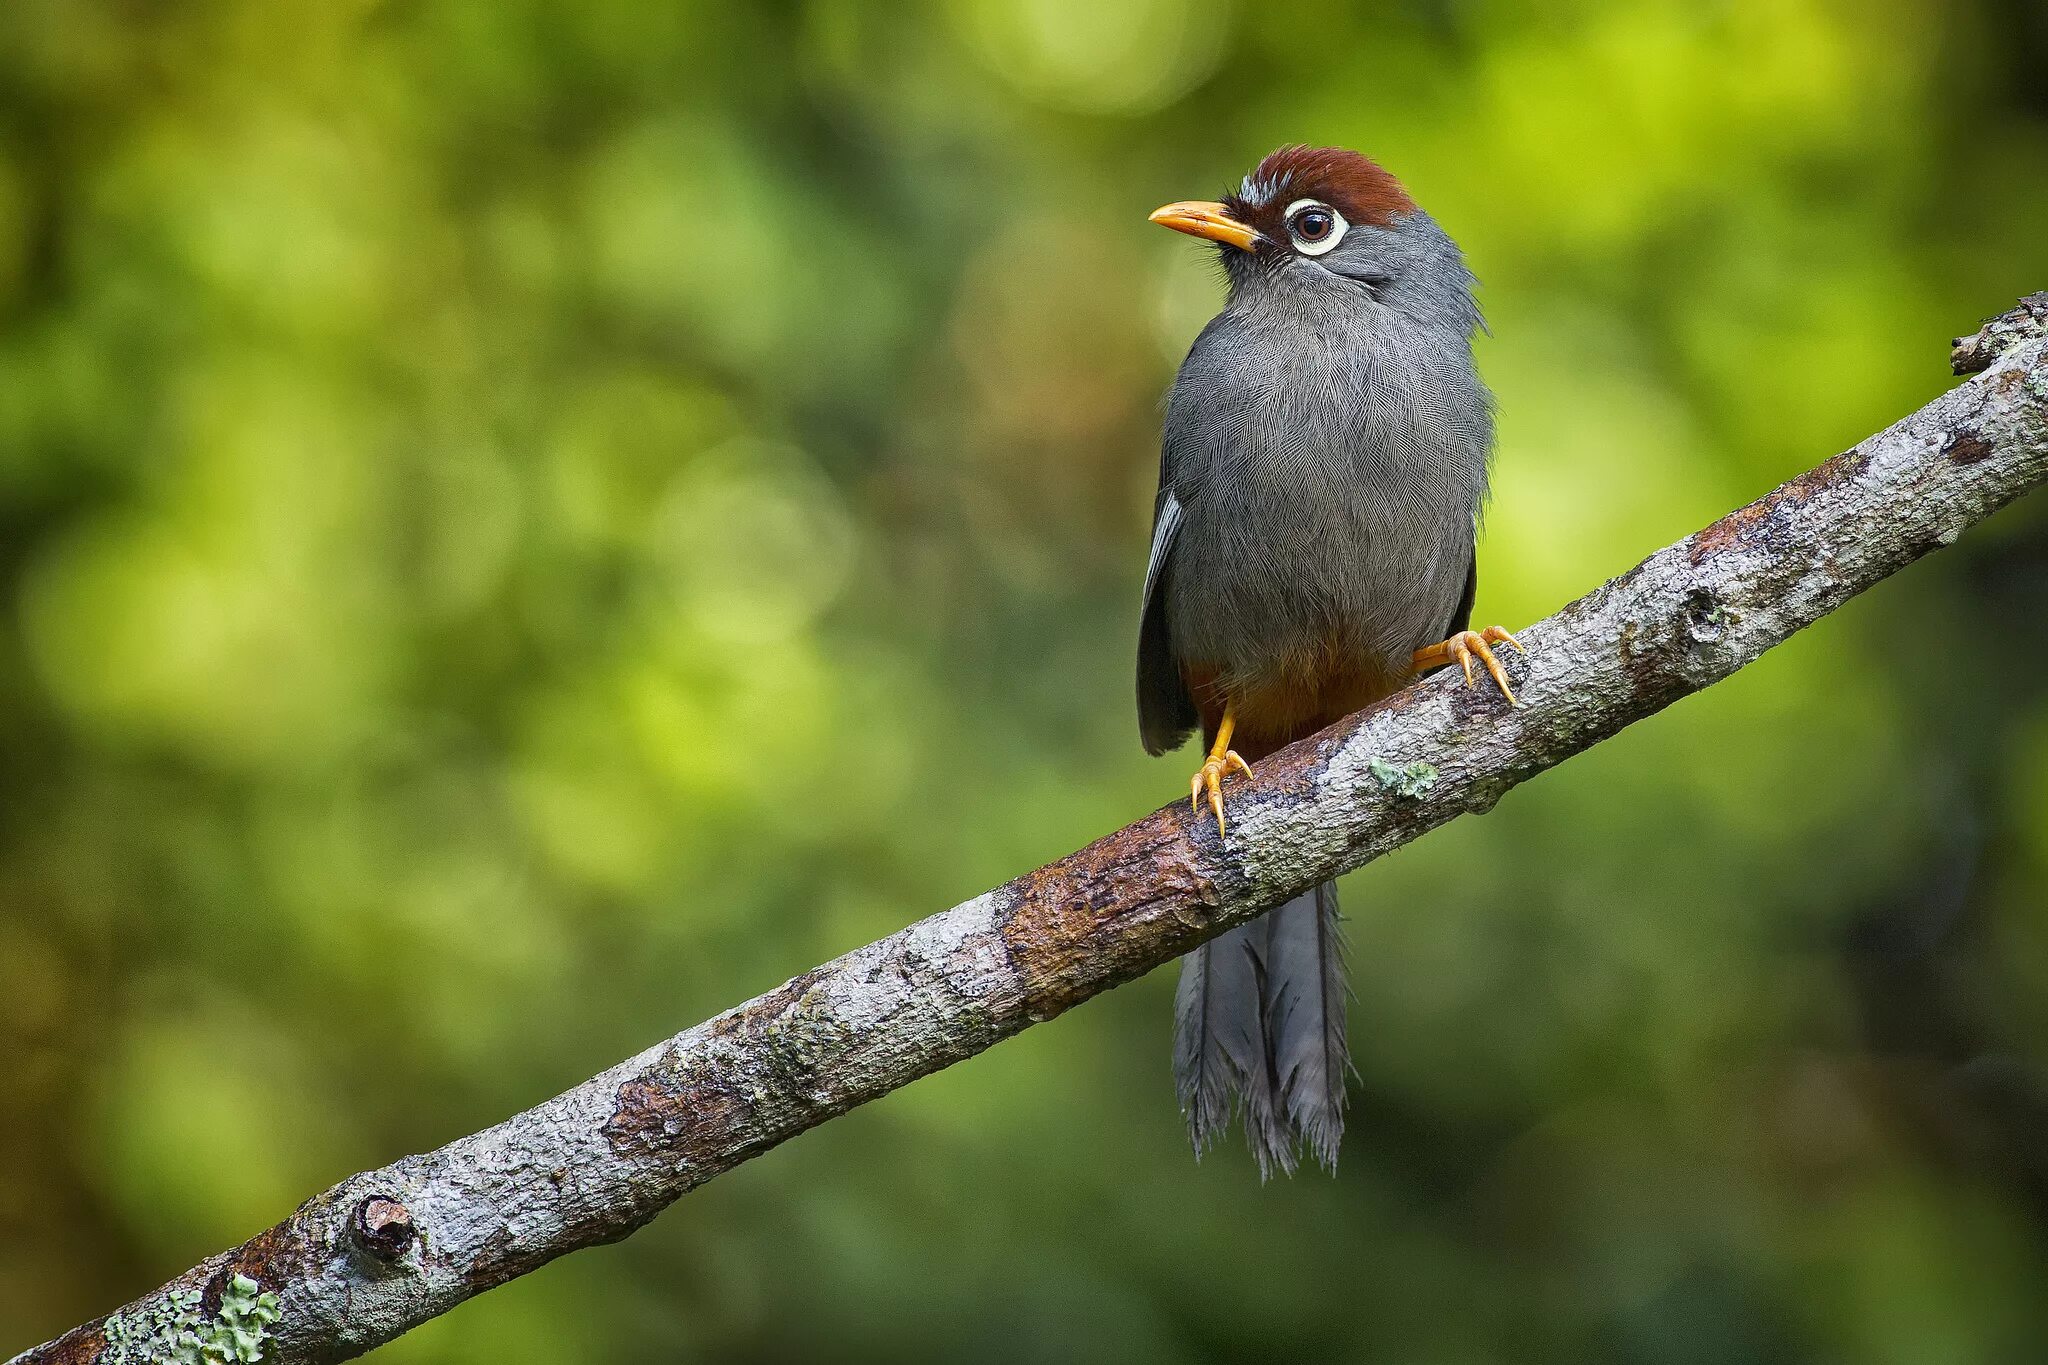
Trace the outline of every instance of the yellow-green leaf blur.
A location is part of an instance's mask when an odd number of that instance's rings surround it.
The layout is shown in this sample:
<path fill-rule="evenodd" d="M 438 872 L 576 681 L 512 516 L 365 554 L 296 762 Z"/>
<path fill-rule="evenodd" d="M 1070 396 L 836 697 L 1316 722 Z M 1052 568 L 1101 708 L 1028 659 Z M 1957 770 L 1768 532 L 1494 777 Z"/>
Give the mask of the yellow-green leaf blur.
<path fill-rule="evenodd" d="M 1130 684 L 1163 389 L 1222 288 L 1206 251 L 1145 221 L 1159 203 L 1215 195 L 1283 141 L 1352 145 L 1385 162 L 1467 250 L 1493 331 L 1479 346 L 1501 425 L 1477 616 L 1517 628 L 1942 391 L 1948 339 L 2048 282 L 2048 11 L 2036 0 L 1426 0 L 1354 7 L 1317 0 L 949 0 L 925 6 L 629 0 L 7 0 L 0 8 L 0 1356 L 112 1309 L 346 1175 L 488 1125 L 703 1017 L 1184 796 L 1193 757 L 1144 758 Z M 1725 683 L 1347 882 L 1357 1083 L 1341 1175 L 1261 1184 L 1241 1149 L 1190 1158 L 1168 1073 L 1172 972 L 1162 972 L 821 1129 L 706 1187 L 626 1243 L 560 1260 L 380 1350 L 376 1362 L 464 1365 L 850 1361 L 1998 1364 L 2048 1353 L 2048 662 L 2048 512 L 2021 505 Z"/>

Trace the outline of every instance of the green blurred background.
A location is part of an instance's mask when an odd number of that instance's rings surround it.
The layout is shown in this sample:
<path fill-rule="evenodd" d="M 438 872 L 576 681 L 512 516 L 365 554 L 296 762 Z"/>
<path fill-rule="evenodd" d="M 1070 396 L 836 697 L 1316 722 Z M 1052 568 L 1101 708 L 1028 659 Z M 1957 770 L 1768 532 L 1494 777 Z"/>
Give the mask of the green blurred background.
<path fill-rule="evenodd" d="M 1386 162 L 1467 248 L 1496 334 L 1480 350 L 1502 417 L 1478 615 L 1518 627 L 1943 390 L 1947 339 L 2048 281 L 2048 17 L 2038 0 L 1641 0 L 1532 7 L 1476 0 L 1349 8 L 1298 0 L 958 0 L 931 6 L 536 0 L 6 0 L 0 47 L 0 1352 L 28 1346 L 257 1231 L 336 1178 L 487 1125 L 732 1002 L 1065 852 L 1183 792 L 1193 757 L 1147 761 L 1136 742 L 1130 673 L 1163 386 L 1221 290 L 1205 251 L 1144 221 L 1159 202 L 1216 193 L 1283 140 L 1348 143 Z M 1342 1175 L 1260 1184 L 1241 1148 L 1190 1160 L 1168 1080 L 1169 970 L 811 1134 L 695 1194 L 626 1244 L 558 1261 L 377 1354 L 402 1362 L 871 1361 L 2006 1362 L 2048 1351 L 2048 690 L 2048 513 L 2023 505 L 1719 687 L 1349 881 L 1359 1082 Z"/>

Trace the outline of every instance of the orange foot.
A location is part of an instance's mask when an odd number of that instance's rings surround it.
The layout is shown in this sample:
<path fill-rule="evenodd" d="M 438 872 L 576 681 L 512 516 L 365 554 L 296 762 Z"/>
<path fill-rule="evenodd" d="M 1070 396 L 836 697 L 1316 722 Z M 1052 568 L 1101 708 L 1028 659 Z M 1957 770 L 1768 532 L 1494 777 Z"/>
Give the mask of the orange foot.
<path fill-rule="evenodd" d="M 1219 839 L 1224 835 L 1226 827 L 1221 792 L 1222 782 L 1233 766 L 1249 778 L 1251 771 L 1247 763 L 1230 745 L 1235 727 L 1235 706 L 1226 702 L 1209 756 L 1191 780 L 1191 807 L 1199 816 L 1201 796 L 1206 788 L 1210 807 L 1217 822 Z"/>
<path fill-rule="evenodd" d="M 1417 670 L 1429 669 L 1455 662 L 1461 666 L 1467 687 L 1474 685 L 1473 659 L 1476 655 L 1511 706 L 1518 705 L 1506 675 L 1490 645 L 1504 642 L 1526 656 L 1527 651 L 1511 633 L 1499 626 L 1489 626 L 1482 632 L 1464 630 L 1441 643 L 1415 652 L 1412 663 Z"/>
<path fill-rule="evenodd" d="M 1217 823 L 1219 838 L 1225 833 L 1226 827 L 1220 784 L 1233 767 L 1249 778 L 1251 771 L 1245 760 L 1234 749 L 1222 748 L 1220 752 L 1212 752 L 1191 780 L 1191 808 L 1199 815 L 1202 794 L 1206 790 L 1209 804 Z"/>

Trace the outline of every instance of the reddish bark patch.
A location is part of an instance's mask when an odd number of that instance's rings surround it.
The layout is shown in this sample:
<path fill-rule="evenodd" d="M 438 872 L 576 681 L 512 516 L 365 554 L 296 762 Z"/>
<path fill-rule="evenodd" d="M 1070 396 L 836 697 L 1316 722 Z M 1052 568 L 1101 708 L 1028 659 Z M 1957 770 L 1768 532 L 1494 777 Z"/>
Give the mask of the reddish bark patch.
<path fill-rule="evenodd" d="M 14 1365 L 95 1365 L 107 1345 L 103 1330 L 105 1318 L 72 1330 L 56 1340 L 24 1353 Z"/>
<path fill-rule="evenodd" d="M 1777 542 L 1790 530 L 1786 514 L 1817 494 L 1854 479 L 1868 467 L 1869 457 L 1859 449 L 1851 449 L 1786 482 L 1768 495 L 1728 515 L 1692 536 L 1687 543 L 1688 561 L 1696 567 L 1712 554 L 1742 544 L 1751 544 L 1773 549 L 1782 548 Z"/>
<path fill-rule="evenodd" d="M 464 1280 L 465 1287 L 472 1295 L 482 1293 L 529 1273 L 574 1247 L 557 1243 L 550 1247 L 522 1243 L 511 1228 L 502 1226 L 492 1232 L 479 1249 Z"/>
<path fill-rule="evenodd" d="M 1174 952 L 1194 945 L 1222 902 L 1203 861 L 1220 853 L 1199 848 L 1186 834 L 1184 821 L 1164 812 L 1015 881 L 1004 890 L 998 927 L 1032 1018 L 1047 1019 L 1111 984 L 1136 976 L 1164 945 Z"/>
<path fill-rule="evenodd" d="M 615 1095 L 615 1109 L 601 1131 L 614 1154 L 626 1159 L 722 1168 L 749 1115 L 750 1106 L 702 1062 L 688 1060 L 671 1050 L 654 1070 L 621 1083 Z"/>
<path fill-rule="evenodd" d="M 312 1277 L 323 1258 L 319 1248 L 328 1229 L 333 1228 L 339 1211 L 330 1201 L 331 1190 L 307 1200 L 287 1218 L 226 1253 L 219 1254 L 170 1283 L 169 1288 L 198 1288 L 202 1291 L 201 1310 L 208 1315 L 217 1314 L 233 1277 L 243 1275 L 265 1289 L 281 1292 Z"/>
<path fill-rule="evenodd" d="M 1955 434 L 1945 451 L 1949 460 L 1960 465 L 1974 464 L 1990 456 L 1993 452 L 1993 446 L 1974 431 L 1963 431 Z"/>

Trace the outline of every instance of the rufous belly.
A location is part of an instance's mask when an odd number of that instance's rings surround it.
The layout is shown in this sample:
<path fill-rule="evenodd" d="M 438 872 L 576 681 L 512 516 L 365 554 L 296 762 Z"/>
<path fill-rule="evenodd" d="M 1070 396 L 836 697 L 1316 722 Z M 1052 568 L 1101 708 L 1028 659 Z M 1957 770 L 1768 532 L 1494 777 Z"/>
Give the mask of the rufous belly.
<path fill-rule="evenodd" d="M 1213 742 L 1227 704 L 1234 710 L 1236 728 L 1231 745 L 1248 761 L 1254 761 L 1396 692 L 1413 677 L 1412 670 L 1391 671 L 1384 661 L 1347 649 L 1330 648 L 1307 657 L 1290 660 L 1258 676 L 1225 682 L 1216 668 L 1197 663 L 1183 664 L 1182 677 L 1201 717 L 1205 745 Z"/>

